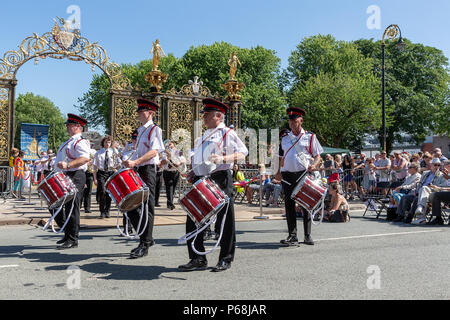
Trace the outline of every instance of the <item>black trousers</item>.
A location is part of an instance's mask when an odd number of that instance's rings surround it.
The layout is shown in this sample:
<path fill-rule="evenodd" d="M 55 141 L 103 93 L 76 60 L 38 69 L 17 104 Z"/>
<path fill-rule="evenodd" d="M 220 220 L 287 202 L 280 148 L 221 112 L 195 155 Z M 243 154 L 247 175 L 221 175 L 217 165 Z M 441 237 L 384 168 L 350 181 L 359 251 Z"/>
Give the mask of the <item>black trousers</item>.
<path fill-rule="evenodd" d="M 86 211 L 90 211 L 91 207 L 91 196 L 93 180 L 93 174 L 87 171 L 85 172 L 86 178 L 86 182 L 82 195 L 80 202 L 80 209 L 82 205 L 83 204 L 85 212 Z"/>
<path fill-rule="evenodd" d="M 107 180 L 115 173 L 112 171 L 106 171 L 98 170 L 97 173 L 97 190 L 98 198 L 97 200 L 99 204 L 100 213 L 103 214 L 109 214 L 110 209 L 111 205 L 111 198 L 108 194 L 106 190 L 106 184 Z"/>
<path fill-rule="evenodd" d="M 287 224 L 288 228 L 288 232 L 289 236 L 297 236 L 297 225 L 295 205 L 295 201 L 291 197 L 292 193 L 299 182 L 297 181 L 304 172 L 303 170 L 298 172 L 281 172 L 283 181 L 282 180 L 282 185 L 283 191 L 285 195 L 285 207 Z M 307 236 L 311 234 L 311 219 L 309 213 L 303 208 L 301 208 L 302 212 L 303 220 L 304 235 Z"/>
<path fill-rule="evenodd" d="M 233 182 L 231 170 L 223 170 L 211 174 L 210 179 L 215 182 L 223 192 L 229 196 L 230 200 L 227 212 L 226 209 L 226 205 L 218 212 L 217 217 L 218 221 L 222 221 L 226 211 L 226 219 L 224 225 L 224 229 L 220 244 L 221 250 L 220 248 L 219 260 L 223 259 L 228 262 L 234 261 L 235 247 L 236 243 L 235 226 L 234 201 L 233 196 Z M 205 252 L 204 243 L 204 231 L 203 231 L 197 235 L 194 245 L 197 251 L 201 252 Z M 187 246 L 190 260 L 198 258 L 206 260 L 205 255 L 199 255 L 193 251 L 191 245 L 193 238 L 187 241 Z M 197 229 L 191 218 L 187 217 L 186 224 L 186 233 L 189 233 Z M 194 178 L 194 182 L 202 178 L 197 176 Z"/>
<path fill-rule="evenodd" d="M 445 202 L 446 204 L 450 204 L 450 191 L 446 191 L 441 192 L 435 192 L 431 193 L 429 200 L 432 204 L 432 215 L 439 219 L 442 219 L 442 215 L 441 202 Z"/>
<path fill-rule="evenodd" d="M 179 179 L 180 175 L 179 171 L 163 171 L 163 177 L 165 185 L 167 200 L 167 205 L 172 207 L 173 203 L 173 199 Z"/>
<path fill-rule="evenodd" d="M 155 198 L 154 200 L 155 204 L 159 204 L 160 191 L 162 183 L 162 177 L 163 171 L 158 171 L 156 172 L 155 185 Z"/>
<path fill-rule="evenodd" d="M 84 170 L 78 170 L 76 171 L 66 171 L 65 173 L 73 182 L 78 190 L 75 197 L 70 201 L 66 203 L 59 214 L 55 217 L 55 221 L 60 228 L 63 226 L 70 211 L 73 204 L 73 209 L 71 215 L 67 224 L 64 230 L 65 236 L 67 240 L 77 241 L 79 237 L 80 215 L 80 202 L 82 191 L 86 181 L 86 176 Z M 51 210 L 52 215 L 54 210 Z"/>
<path fill-rule="evenodd" d="M 155 186 L 156 178 L 155 165 L 146 165 L 135 168 L 135 170 L 139 175 L 149 189 L 148 210 L 148 221 L 147 225 L 145 229 L 143 229 L 145 222 L 146 217 L 143 215 L 142 220 L 139 230 L 137 228 L 139 223 L 141 206 L 131 211 L 127 212 L 129 218 L 134 229 L 138 233 L 142 233 L 140 237 L 140 242 L 148 244 L 153 241 L 154 212 L 155 198 Z M 145 207 L 144 209 L 144 215 L 145 213 Z"/>

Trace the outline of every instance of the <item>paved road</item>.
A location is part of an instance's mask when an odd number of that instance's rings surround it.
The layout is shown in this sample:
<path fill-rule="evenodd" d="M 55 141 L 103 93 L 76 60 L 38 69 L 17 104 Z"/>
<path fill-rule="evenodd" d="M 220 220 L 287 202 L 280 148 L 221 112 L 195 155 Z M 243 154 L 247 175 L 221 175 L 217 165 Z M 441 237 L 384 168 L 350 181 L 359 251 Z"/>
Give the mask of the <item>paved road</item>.
<path fill-rule="evenodd" d="M 279 247 L 278 241 L 286 236 L 286 222 L 282 220 L 269 220 L 237 223 L 237 245 L 235 261 L 230 270 L 220 273 L 207 271 L 184 273 L 178 271 L 177 266 L 188 261 L 186 245 L 177 245 L 177 238 L 184 234 L 184 225 L 156 226 L 154 233 L 157 242 L 145 259 L 128 260 L 128 252 L 136 246 L 136 241 L 121 238 L 115 229 L 82 229 L 78 248 L 66 251 L 55 251 L 55 243 L 61 237 L 30 225 L 0 227 L 0 299 L 207 299 L 266 299 L 450 299 L 450 294 L 450 227 L 398 225 L 375 219 L 362 219 L 360 213 L 354 214 L 350 223 L 340 224 L 323 224 L 312 228 L 316 246 L 301 245 L 294 248 Z M 211 267 L 217 263 L 218 251 L 207 256 Z M 302 223 L 300 219 L 297 224 L 302 228 Z"/>

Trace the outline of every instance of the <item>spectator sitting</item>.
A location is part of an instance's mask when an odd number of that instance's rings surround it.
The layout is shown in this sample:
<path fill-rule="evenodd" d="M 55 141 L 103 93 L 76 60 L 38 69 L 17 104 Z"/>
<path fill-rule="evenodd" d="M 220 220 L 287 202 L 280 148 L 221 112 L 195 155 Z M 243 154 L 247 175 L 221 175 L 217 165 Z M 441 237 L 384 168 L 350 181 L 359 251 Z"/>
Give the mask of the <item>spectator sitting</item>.
<path fill-rule="evenodd" d="M 401 199 L 404 195 L 410 194 L 414 192 L 420 180 L 421 176 L 419 172 L 420 168 L 418 163 L 411 163 L 408 169 L 409 174 L 406 178 L 403 184 L 397 187 L 392 193 L 391 201 L 397 209 L 396 212 L 397 216 L 394 218 L 394 222 L 398 222 L 403 220 L 403 215 L 399 215 L 399 207 Z"/>
<path fill-rule="evenodd" d="M 239 170 L 239 166 L 236 162 L 233 167 L 233 180 L 234 184 L 236 182 L 240 183 L 246 181 L 244 174 Z M 244 192 L 245 188 L 245 187 L 241 185 L 236 187 L 236 191 L 239 193 L 240 193 Z"/>
<path fill-rule="evenodd" d="M 425 152 L 423 155 L 422 160 L 420 164 L 421 170 L 420 168 L 420 173 L 423 174 L 423 172 L 431 170 L 431 163 L 432 157 L 430 153 L 429 152 Z"/>
<path fill-rule="evenodd" d="M 339 183 L 340 182 L 332 182 L 329 188 L 329 192 L 331 196 L 330 208 L 324 214 L 324 220 L 331 222 L 347 222 L 350 220 L 349 207 L 347 201 L 344 196 L 340 194 L 341 189 Z"/>
<path fill-rule="evenodd" d="M 420 168 L 420 157 L 418 153 L 416 153 L 412 155 L 410 161 L 412 163 L 417 163 L 419 166 L 419 170 Z"/>
<path fill-rule="evenodd" d="M 429 202 L 431 202 L 432 206 L 432 217 L 436 217 L 426 224 L 433 225 L 443 225 L 444 221 L 442 215 L 441 202 L 445 202 L 448 206 L 450 203 L 450 160 L 445 160 L 443 164 L 443 170 L 442 170 L 444 178 L 447 179 L 447 186 L 439 188 L 437 191 L 432 193 L 429 198 Z M 449 223 L 450 225 L 450 218 Z"/>
<path fill-rule="evenodd" d="M 252 183 L 247 186 L 246 193 L 248 204 L 252 204 L 253 196 L 255 190 L 259 190 L 260 186 L 260 178 L 262 182 L 263 187 L 266 182 L 266 177 L 265 173 L 266 169 L 264 164 L 259 164 L 258 167 L 258 179 L 254 180 L 254 183 Z"/>
<path fill-rule="evenodd" d="M 415 211 L 415 216 L 416 220 L 411 223 L 415 224 L 424 224 L 426 221 L 425 213 L 427 204 L 430 194 L 440 189 L 440 187 L 447 187 L 447 179 L 445 179 L 443 173 L 439 170 L 441 163 L 438 158 L 434 158 L 431 162 L 433 168 L 429 171 L 424 173 L 421 180 L 422 184 L 419 183 L 420 187 L 418 191 L 417 207 Z"/>
<path fill-rule="evenodd" d="M 282 189 L 281 181 L 278 180 L 274 178 L 270 179 L 267 175 L 266 181 L 268 177 L 270 180 L 263 186 L 263 191 L 265 195 L 266 202 L 266 206 L 267 208 L 270 204 L 274 207 L 278 207 L 278 201 L 280 193 Z M 270 195 L 273 194 L 273 196 Z"/>

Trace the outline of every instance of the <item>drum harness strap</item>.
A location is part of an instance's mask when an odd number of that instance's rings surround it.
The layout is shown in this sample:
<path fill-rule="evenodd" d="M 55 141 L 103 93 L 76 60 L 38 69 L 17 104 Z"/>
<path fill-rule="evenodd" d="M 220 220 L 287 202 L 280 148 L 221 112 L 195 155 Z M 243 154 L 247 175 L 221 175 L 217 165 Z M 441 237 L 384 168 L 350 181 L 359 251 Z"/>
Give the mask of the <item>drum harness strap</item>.
<path fill-rule="evenodd" d="M 144 191 L 142 194 L 141 209 L 139 214 L 140 216 L 136 232 L 136 234 L 132 235 L 129 234 L 128 229 L 128 224 L 130 220 L 126 212 L 123 212 L 124 217 L 125 215 L 126 220 L 124 228 L 125 228 L 125 233 L 121 230 L 119 222 L 120 211 L 117 207 L 117 228 L 122 236 L 126 236 L 130 239 L 134 239 L 141 236 L 144 232 L 147 226 L 148 222 L 148 205 L 149 197 L 147 197 L 147 200 L 144 207 Z M 139 231 L 142 221 L 144 208 L 145 206 L 145 224 L 140 233 L 138 233 L 138 229 Z"/>
<path fill-rule="evenodd" d="M 219 237 L 214 247 L 209 250 L 204 252 L 200 252 L 195 248 L 194 244 L 197 237 L 199 233 L 200 233 L 210 225 L 213 223 L 215 223 L 217 219 L 217 215 L 215 215 L 212 219 L 205 223 L 205 225 L 200 228 L 198 226 L 196 230 L 195 230 L 182 236 L 178 241 L 178 244 L 182 244 L 186 243 L 190 239 L 194 238 L 194 239 L 191 243 L 191 247 L 195 253 L 199 254 L 200 255 L 204 255 L 208 254 L 212 252 L 217 248 L 220 243 L 223 233 L 224 226 L 226 219 L 228 208 L 230 203 L 230 199 L 227 197 L 226 203 L 226 207 L 224 215 L 222 220 Z"/>

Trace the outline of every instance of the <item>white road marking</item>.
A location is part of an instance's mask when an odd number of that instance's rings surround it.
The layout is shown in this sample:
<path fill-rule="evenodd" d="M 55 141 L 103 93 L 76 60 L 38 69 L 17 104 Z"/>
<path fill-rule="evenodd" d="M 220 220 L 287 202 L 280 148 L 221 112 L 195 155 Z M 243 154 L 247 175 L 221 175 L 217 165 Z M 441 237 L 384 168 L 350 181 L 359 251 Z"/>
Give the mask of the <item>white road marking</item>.
<path fill-rule="evenodd" d="M 362 238 L 381 237 L 385 236 L 406 235 L 413 234 L 426 233 L 439 232 L 444 231 L 441 229 L 437 229 L 439 230 L 428 230 L 418 231 L 404 232 L 392 233 L 376 234 L 362 235 L 352 236 L 333 238 L 318 239 L 318 240 L 314 239 L 314 242 L 323 241 L 333 241 L 337 240 L 356 239 Z M 240 246 L 236 245 L 236 247 L 240 247 L 240 248 L 244 247 L 261 246 L 261 244 L 253 244 L 249 245 L 242 245 Z M 268 245 L 279 246 L 278 242 L 273 244 L 265 244 L 263 245 Z"/>
<path fill-rule="evenodd" d="M 330 238 L 314 240 L 315 241 L 327 241 L 336 240 L 355 239 L 360 238 L 379 237 L 384 236 L 403 235 L 423 233 L 441 232 L 442 230 L 438 229 L 440 230 L 429 230 L 419 231 L 403 232 L 395 233 L 375 234 L 370 235 L 350 236 L 346 237 Z"/>
<path fill-rule="evenodd" d="M 0 265 L 0 268 L 6 268 L 17 267 L 20 265 Z"/>

